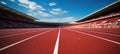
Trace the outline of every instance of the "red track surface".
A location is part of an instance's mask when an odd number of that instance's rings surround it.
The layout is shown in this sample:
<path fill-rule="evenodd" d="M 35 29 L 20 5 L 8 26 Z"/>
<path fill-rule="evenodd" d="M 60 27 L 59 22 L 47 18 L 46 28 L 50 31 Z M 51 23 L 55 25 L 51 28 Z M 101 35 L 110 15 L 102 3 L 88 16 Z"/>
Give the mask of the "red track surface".
<path fill-rule="evenodd" d="M 0 32 L 0 54 L 120 54 L 120 30 L 119 28 L 115 29 L 79 29 L 63 28 L 31 28 L 27 29 L 1 29 Z M 58 44 L 57 42 L 58 40 Z M 58 49 L 57 47 L 58 45 Z M 58 38 L 59 37 L 61 38 Z M 54 53 L 55 52 L 57 53 Z"/>

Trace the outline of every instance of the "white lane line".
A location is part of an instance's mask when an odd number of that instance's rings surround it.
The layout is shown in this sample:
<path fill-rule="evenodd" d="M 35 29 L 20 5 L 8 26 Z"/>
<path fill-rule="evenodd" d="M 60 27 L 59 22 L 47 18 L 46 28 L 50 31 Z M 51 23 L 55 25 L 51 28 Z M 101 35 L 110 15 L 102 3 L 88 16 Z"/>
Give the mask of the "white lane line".
<path fill-rule="evenodd" d="M 80 33 L 93 37 L 104 40 L 110 42 L 120 45 L 120 43 L 115 41 L 104 38 L 97 36 L 90 34 L 83 32 L 78 31 L 69 29 L 70 30 L 75 32 Z"/>
<path fill-rule="evenodd" d="M 55 46 L 53 54 L 58 54 L 59 45 L 60 33 L 61 30 L 59 28 L 58 35 Z"/>
<path fill-rule="evenodd" d="M 24 34 L 29 33 L 38 32 L 36 31 L 29 32 L 31 31 L 27 32 L 25 32 L 14 34 L 4 36 L 0 36 L 0 38 L 11 37 L 12 36 Z M 42 29 L 41 31 L 43 31 Z"/>
<path fill-rule="evenodd" d="M 116 36 L 120 36 L 120 35 L 108 33 L 106 33 L 95 31 L 87 31 L 90 32 L 99 33 L 109 35 Z"/>
<path fill-rule="evenodd" d="M 54 30 L 49 30 L 44 32 L 43 32 L 32 36 L 22 40 L 14 43 L 10 45 L 6 46 L 2 48 L 0 48 L 0 51 L 4 50 L 11 47 L 21 43 L 31 39 L 43 34 L 44 34 L 48 32 L 52 31 Z"/>

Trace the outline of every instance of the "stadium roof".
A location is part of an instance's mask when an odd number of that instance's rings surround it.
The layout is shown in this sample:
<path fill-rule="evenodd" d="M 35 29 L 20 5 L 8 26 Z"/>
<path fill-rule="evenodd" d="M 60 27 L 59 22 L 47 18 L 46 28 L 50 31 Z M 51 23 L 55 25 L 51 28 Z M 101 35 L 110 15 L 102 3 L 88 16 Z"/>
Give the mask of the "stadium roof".
<path fill-rule="evenodd" d="M 8 7 L 2 4 L 0 4 L 0 8 L 7 11 L 11 12 L 24 17 L 29 18 L 27 19 L 37 20 L 37 18 L 35 18 L 31 16 L 30 16 L 18 11 Z"/>
<path fill-rule="evenodd" d="M 103 14 L 111 12 L 115 10 L 120 10 L 120 0 L 117 1 L 101 9 L 90 14 L 82 18 L 82 19 L 76 22 L 80 22 L 92 19 L 99 16 L 103 15 Z"/>

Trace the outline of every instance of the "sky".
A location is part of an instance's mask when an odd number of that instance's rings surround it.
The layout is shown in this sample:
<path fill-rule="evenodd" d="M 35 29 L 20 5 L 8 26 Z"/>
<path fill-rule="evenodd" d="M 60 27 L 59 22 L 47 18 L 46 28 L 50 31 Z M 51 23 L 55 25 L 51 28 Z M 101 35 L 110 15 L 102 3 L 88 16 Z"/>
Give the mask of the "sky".
<path fill-rule="evenodd" d="M 96 11 L 118 0 L 0 0 L 0 3 L 5 5 L 11 8 L 26 14 L 34 17 L 38 19 L 37 21 L 44 22 L 71 22 L 81 20 L 79 19 L 83 18 L 88 15 L 91 14 L 91 13 Z"/>

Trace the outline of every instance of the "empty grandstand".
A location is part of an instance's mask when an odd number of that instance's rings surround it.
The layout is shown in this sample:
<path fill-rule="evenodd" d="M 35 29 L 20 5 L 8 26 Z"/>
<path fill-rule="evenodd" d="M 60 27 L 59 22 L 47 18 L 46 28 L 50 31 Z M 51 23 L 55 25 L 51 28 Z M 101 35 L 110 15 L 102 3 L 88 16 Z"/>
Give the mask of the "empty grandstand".
<path fill-rule="evenodd" d="M 92 13 L 78 21 L 75 23 L 79 23 L 75 26 L 72 27 L 83 28 L 120 28 L 120 1 L 118 1 L 116 2 L 111 4 L 97 11 Z"/>

